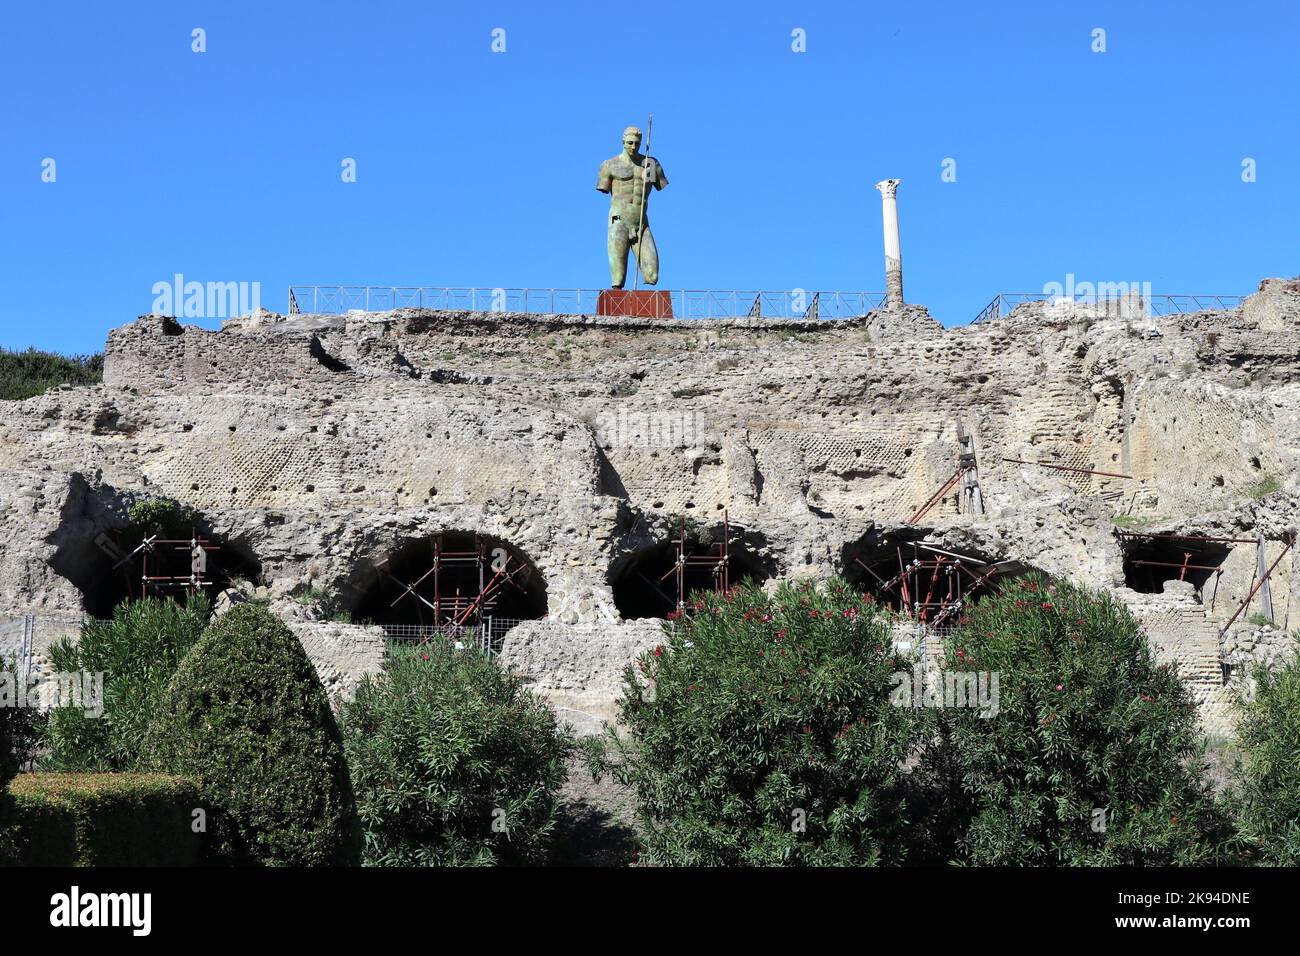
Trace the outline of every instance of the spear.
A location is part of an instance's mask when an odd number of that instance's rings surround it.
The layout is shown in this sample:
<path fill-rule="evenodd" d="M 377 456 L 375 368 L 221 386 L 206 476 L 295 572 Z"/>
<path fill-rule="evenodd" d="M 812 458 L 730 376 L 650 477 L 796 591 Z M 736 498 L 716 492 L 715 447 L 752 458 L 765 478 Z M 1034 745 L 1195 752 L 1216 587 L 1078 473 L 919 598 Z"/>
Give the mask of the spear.
<path fill-rule="evenodd" d="M 643 188 L 640 206 L 636 245 L 636 274 L 634 278 L 634 290 L 639 290 L 639 280 L 641 273 L 642 232 L 648 195 L 650 162 L 650 145 L 652 132 L 653 114 L 649 113 L 648 118 L 645 148 L 645 158 L 643 162 L 642 183 Z"/>

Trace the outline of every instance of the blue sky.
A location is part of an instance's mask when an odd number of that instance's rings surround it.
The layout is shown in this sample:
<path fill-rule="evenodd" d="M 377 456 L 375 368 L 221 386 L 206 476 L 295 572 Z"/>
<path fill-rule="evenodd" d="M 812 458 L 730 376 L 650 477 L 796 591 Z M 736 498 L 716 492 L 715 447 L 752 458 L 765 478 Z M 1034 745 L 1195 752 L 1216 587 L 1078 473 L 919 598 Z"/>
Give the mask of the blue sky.
<path fill-rule="evenodd" d="M 653 149 L 672 183 L 652 204 L 663 288 L 880 290 L 884 285 L 878 179 L 898 177 L 906 294 L 948 324 L 966 323 L 999 291 L 1032 291 L 1072 273 L 1081 281 L 1150 282 L 1155 293 L 1251 293 L 1261 277 L 1300 274 L 1300 131 L 1295 46 L 1300 14 L 1293 0 L 955 3 L 505 3 L 59 2 L 4 4 L 0 24 L 0 346 L 99 351 L 109 329 L 150 310 L 153 284 L 182 272 L 188 280 L 261 282 L 263 305 L 283 312 L 288 283 L 596 288 L 606 285 L 605 198 L 593 190 L 598 163 L 618 152 L 621 129 L 655 112 Z M 206 30 L 207 53 L 191 52 L 193 27 Z M 341 182 L 342 159 L 356 159 L 357 182 Z M 806 30 L 806 53 L 791 51 L 793 29 Z M 1092 53 L 1094 28 L 1106 30 L 1106 53 Z M 56 160 L 56 182 L 41 182 L 44 158 Z M 956 160 L 956 182 L 941 181 L 943 160 Z M 505 29 L 506 52 L 491 51 L 495 27 Z M 1241 181 L 1245 158 L 1255 160 L 1257 181 Z"/>

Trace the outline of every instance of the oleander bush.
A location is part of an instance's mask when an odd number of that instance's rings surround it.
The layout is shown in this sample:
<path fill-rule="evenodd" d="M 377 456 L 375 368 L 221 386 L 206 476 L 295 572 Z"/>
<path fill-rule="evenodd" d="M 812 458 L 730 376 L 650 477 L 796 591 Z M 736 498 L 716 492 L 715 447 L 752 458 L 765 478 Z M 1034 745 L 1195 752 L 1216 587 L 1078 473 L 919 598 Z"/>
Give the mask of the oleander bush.
<path fill-rule="evenodd" d="M 368 865 L 413 866 L 532 864 L 545 862 L 551 850 L 558 791 L 566 777 L 566 760 L 573 743 L 550 709 L 523 686 L 523 681 L 476 647 L 458 648 L 441 638 L 421 643 L 393 645 L 381 675 L 365 679 L 344 711 L 343 722 L 347 751 L 365 834 L 364 860 Z"/>
<path fill-rule="evenodd" d="M 1260 666 L 1251 673 L 1253 692 L 1238 697 L 1237 745 L 1242 756 L 1236 770 L 1234 802 L 1243 838 L 1252 846 L 1260 864 L 1280 866 L 1300 866 L 1300 658 L 1294 657 L 1275 671 Z"/>
<path fill-rule="evenodd" d="M 647 863 L 682 865 L 865 865 L 907 862 L 912 836 L 905 763 L 916 751 L 928 717 L 920 710 L 895 704 L 895 690 L 910 677 L 911 662 L 897 652 L 890 638 L 891 617 L 840 579 L 820 584 L 782 585 L 772 597 L 752 587 L 735 588 L 729 595 L 699 594 L 689 616 L 666 625 L 663 643 L 642 655 L 635 670 L 629 667 L 619 711 L 624 729 L 607 728 L 604 740 L 587 743 L 589 764 L 596 774 L 609 772 L 636 792 Z"/>
<path fill-rule="evenodd" d="M 90 774 L 68 773 L 30 773 L 20 775 L 12 784 L 5 814 L 9 825 L 0 838 L 0 863 L 24 866 L 184 866 L 198 864 L 203 838 L 202 827 L 195 824 L 203 807 L 195 786 L 181 778 L 163 775 L 120 773 Z"/>
<path fill-rule="evenodd" d="M 172 676 L 149 734 L 149 752 L 156 768 L 192 779 L 213 809 L 209 842 L 216 860 L 238 864 L 293 865 L 355 865 L 359 858 L 361 835 L 340 732 L 317 674 L 296 636 L 264 607 L 242 604 L 211 623 Z"/>
<path fill-rule="evenodd" d="M 1137 621 L 1113 597 L 1064 583 L 1022 578 L 976 605 L 946 643 L 945 669 L 998 675 L 998 713 L 988 718 L 969 708 L 943 709 L 936 746 L 929 750 L 916 776 L 931 797 L 925 813 L 927 853 L 975 865 L 1202 865 L 1225 861 L 1235 849 L 1233 830 L 1223 808 L 1212 798 L 1194 704 L 1173 667 L 1156 663 Z"/>
<path fill-rule="evenodd" d="M 209 618 L 209 603 L 204 595 L 194 595 L 183 605 L 165 598 L 148 598 L 118 605 L 109 621 L 85 621 L 78 640 L 59 639 L 50 650 L 51 670 L 63 673 L 103 674 L 102 715 L 83 705 L 91 701 L 67 702 L 50 712 L 47 736 L 50 752 L 43 765 L 54 770 L 96 772 L 137 770 L 149 763 L 147 733 L 158 713 L 168 682 L 186 654 L 200 638 Z"/>

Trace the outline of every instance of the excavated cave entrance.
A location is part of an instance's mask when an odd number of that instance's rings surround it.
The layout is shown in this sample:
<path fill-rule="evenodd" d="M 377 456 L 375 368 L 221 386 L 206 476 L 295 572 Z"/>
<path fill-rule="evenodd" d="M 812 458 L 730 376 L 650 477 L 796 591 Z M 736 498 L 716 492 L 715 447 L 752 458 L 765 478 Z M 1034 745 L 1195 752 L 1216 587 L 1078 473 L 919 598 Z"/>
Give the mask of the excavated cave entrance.
<path fill-rule="evenodd" d="M 356 622 L 384 625 L 397 636 L 417 636 L 440 628 L 487 625 L 495 639 L 520 620 L 544 619 L 548 611 L 546 583 L 535 563 L 524 552 L 503 539 L 461 531 L 450 531 L 409 541 L 365 564 L 355 579 L 347 604 Z"/>
<path fill-rule="evenodd" d="M 1167 535 L 1129 535 L 1122 539 L 1124 577 L 1126 585 L 1134 591 L 1153 594 L 1162 593 L 1167 582 L 1182 580 L 1191 583 L 1199 594 L 1217 575 L 1223 563 L 1232 551 L 1224 542 L 1204 541 Z"/>
<path fill-rule="evenodd" d="M 147 552 L 136 551 L 141 536 L 127 528 L 69 536 L 51 561 L 51 568 L 74 585 L 81 594 L 83 611 L 95 619 L 111 618 L 114 608 L 125 601 L 136 601 L 146 595 L 184 601 L 189 593 L 188 581 L 193 571 L 189 539 L 160 538 Z M 263 579 L 260 563 L 247 544 L 221 540 L 203 526 L 193 531 L 214 548 L 208 551 L 201 589 L 212 601 L 238 578 L 257 584 Z M 143 581 L 146 571 L 152 581 Z"/>
<path fill-rule="evenodd" d="M 955 551 L 928 544 L 917 536 L 904 534 L 874 535 L 846 545 L 840 552 L 844 579 L 859 590 L 873 595 L 882 606 L 929 623 L 955 624 L 961 608 L 966 608 L 999 590 L 1001 586 L 1016 578 L 1035 573 L 1035 569 L 1018 561 L 995 561 L 990 556 L 969 550 Z"/>
<path fill-rule="evenodd" d="M 608 578 L 616 608 L 624 619 L 664 618 L 677 609 L 679 596 L 676 569 L 678 558 L 678 538 L 673 538 L 628 554 L 613 564 Z M 684 570 L 684 588 L 687 598 L 698 591 L 717 591 L 721 577 L 717 572 L 721 559 L 721 529 L 697 533 L 687 538 L 685 554 L 689 557 Z M 732 587 L 745 583 L 759 585 L 771 577 L 773 570 L 769 563 L 761 559 L 745 535 L 735 535 L 734 531 L 727 548 L 728 579 Z"/>

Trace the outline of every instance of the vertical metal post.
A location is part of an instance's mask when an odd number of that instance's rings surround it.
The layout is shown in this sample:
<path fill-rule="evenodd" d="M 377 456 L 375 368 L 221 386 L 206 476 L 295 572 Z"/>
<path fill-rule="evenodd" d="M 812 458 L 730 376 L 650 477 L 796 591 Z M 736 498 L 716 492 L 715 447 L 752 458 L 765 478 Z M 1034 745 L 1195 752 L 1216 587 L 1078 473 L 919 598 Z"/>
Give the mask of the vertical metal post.
<path fill-rule="evenodd" d="M 1264 577 L 1259 593 L 1263 613 L 1271 623 L 1275 622 L 1274 613 L 1271 598 L 1271 591 L 1268 578 Z M 1265 540 L 1262 531 L 1257 536 L 1257 575 L 1264 576 L 1266 572 Z"/>

